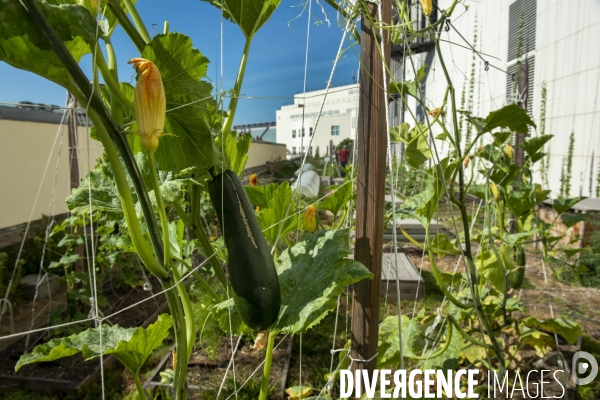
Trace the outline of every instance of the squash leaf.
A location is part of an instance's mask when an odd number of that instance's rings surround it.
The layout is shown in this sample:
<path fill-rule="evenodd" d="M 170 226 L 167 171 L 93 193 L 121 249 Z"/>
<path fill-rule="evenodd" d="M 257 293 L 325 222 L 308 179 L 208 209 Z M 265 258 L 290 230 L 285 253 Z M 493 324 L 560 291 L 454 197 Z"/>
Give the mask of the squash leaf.
<path fill-rule="evenodd" d="M 295 204 L 292 200 L 293 193 L 288 182 L 283 182 L 276 190 L 272 192 L 272 196 L 269 200 L 267 206 L 257 214 L 257 219 L 266 238 L 270 243 L 274 243 L 278 235 L 284 235 L 296 229 L 298 225 L 298 215 L 294 215 L 295 209 Z"/>
<path fill-rule="evenodd" d="M 562 214 L 570 209 L 578 203 L 583 200 L 587 198 L 585 197 L 576 197 L 574 198 L 559 198 L 553 201 L 552 206 L 553 209 L 557 211 L 558 214 Z"/>
<path fill-rule="evenodd" d="M 562 317 L 548 319 L 539 325 L 538 329 L 549 332 L 558 334 L 562 336 L 569 344 L 574 344 L 582 333 L 582 328 L 580 324 L 570 320 Z"/>
<path fill-rule="evenodd" d="M 252 38 L 257 31 L 264 25 L 278 6 L 281 0 L 249 0 L 245 1 L 233 0 L 204 0 L 222 10 L 224 17 L 228 20 L 238 25 L 247 38 Z"/>
<path fill-rule="evenodd" d="M 386 317 L 379 329 L 377 368 L 386 368 L 400 365 L 400 353 L 398 329 L 398 315 Z M 422 348 L 425 342 L 422 340 L 423 330 L 417 320 L 412 320 L 406 316 L 402 316 L 402 343 L 405 357 L 409 358 L 415 356 L 414 349 Z"/>
<path fill-rule="evenodd" d="M 145 329 L 141 327 L 133 328 L 123 328 L 117 325 L 111 326 L 102 324 L 100 328 L 91 328 L 68 337 L 53 339 L 47 343 L 36 346 L 32 352 L 21 356 L 15 367 L 16 372 L 23 366 L 34 363 L 52 361 L 77 354 L 81 352 L 86 361 L 102 355 L 113 354 L 132 374 L 137 374 L 143 364 L 155 349 L 159 347 L 167 336 L 172 325 L 172 317 L 167 314 L 161 314 L 155 323 Z"/>
<path fill-rule="evenodd" d="M 178 173 L 185 168 L 196 167 L 201 173 L 216 165 L 220 165 L 221 155 L 215 145 L 214 136 L 210 129 L 216 127 L 218 111 L 217 102 L 211 96 L 212 88 L 210 83 L 200 80 L 205 77 L 209 61 L 199 50 L 193 47 L 191 39 L 182 33 L 157 34 L 143 51 L 141 56 L 154 62 L 161 72 L 167 100 L 167 111 L 164 131 L 172 135 L 161 138 L 160 144 L 154 154 L 160 170 Z M 138 142 L 141 138 L 134 136 L 133 141 Z M 134 150 L 139 147 L 134 145 Z"/>
<path fill-rule="evenodd" d="M 281 312 L 279 318 L 272 328 L 276 331 L 288 333 L 295 333 L 304 332 L 311 327 L 319 323 L 329 312 L 335 308 L 337 296 L 341 294 L 346 286 L 359 281 L 373 276 L 365 266 L 356 261 L 346 258 L 351 252 L 349 245 L 349 230 L 337 230 L 319 231 L 309 235 L 292 247 L 287 249 L 274 261 L 279 275 L 281 291 Z"/>
<path fill-rule="evenodd" d="M 32 72 L 60 85 L 69 89 L 72 85 L 68 72 L 50 47 L 25 8 L 19 1 L 0 1 L 0 60 L 14 67 Z M 96 21 L 87 9 L 77 4 L 53 5 L 46 2 L 38 1 L 38 6 L 40 10 L 46 17 L 75 60 L 79 62 L 83 56 L 89 53 L 96 37 Z"/>
<path fill-rule="evenodd" d="M 496 110 L 489 113 L 485 120 L 478 117 L 473 117 L 468 111 L 461 111 L 467 118 L 469 122 L 475 126 L 479 135 L 489 132 L 497 128 L 502 128 L 517 132 L 527 132 L 529 126 L 535 127 L 535 124 L 528 115 L 526 111 L 513 103 Z"/>
<path fill-rule="evenodd" d="M 331 211 L 335 217 L 339 214 L 340 210 L 346 206 L 352 194 L 352 186 L 349 181 L 347 181 L 336 189 L 334 192 L 329 195 L 318 204 L 317 203 L 317 208 Z"/>

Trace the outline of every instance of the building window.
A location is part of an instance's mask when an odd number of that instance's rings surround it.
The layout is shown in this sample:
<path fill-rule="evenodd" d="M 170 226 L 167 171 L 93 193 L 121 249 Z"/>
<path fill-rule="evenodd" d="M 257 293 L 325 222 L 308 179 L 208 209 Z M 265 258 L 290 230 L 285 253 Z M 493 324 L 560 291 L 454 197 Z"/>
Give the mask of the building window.
<path fill-rule="evenodd" d="M 305 128 L 302 128 L 302 137 L 305 137 Z"/>
<path fill-rule="evenodd" d="M 340 126 L 338 125 L 332 125 L 331 128 L 331 135 L 334 136 L 339 136 L 340 134 Z"/>
<path fill-rule="evenodd" d="M 311 145 L 308 149 L 309 156 L 311 156 L 312 158 L 313 154 L 313 148 Z"/>
<path fill-rule="evenodd" d="M 309 129 L 309 136 L 311 136 L 312 138 L 313 133 L 313 129 L 311 126 Z"/>
<path fill-rule="evenodd" d="M 296 155 L 297 153 L 297 149 L 296 147 L 292 147 L 292 155 Z"/>
<path fill-rule="evenodd" d="M 296 138 L 296 130 L 292 130 L 292 138 Z"/>

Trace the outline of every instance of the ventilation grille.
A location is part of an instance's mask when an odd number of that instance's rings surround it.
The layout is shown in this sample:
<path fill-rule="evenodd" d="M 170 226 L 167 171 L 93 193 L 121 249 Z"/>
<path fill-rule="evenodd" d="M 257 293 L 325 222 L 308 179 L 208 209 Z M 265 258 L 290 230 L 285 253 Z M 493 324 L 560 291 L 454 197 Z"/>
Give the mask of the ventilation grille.
<path fill-rule="evenodd" d="M 523 21 L 522 40 L 522 55 L 536 48 L 536 24 L 537 0 L 518 0 L 509 6 L 509 28 L 508 51 L 507 62 L 515 59 L 518 55 L 521 21 Z"/>

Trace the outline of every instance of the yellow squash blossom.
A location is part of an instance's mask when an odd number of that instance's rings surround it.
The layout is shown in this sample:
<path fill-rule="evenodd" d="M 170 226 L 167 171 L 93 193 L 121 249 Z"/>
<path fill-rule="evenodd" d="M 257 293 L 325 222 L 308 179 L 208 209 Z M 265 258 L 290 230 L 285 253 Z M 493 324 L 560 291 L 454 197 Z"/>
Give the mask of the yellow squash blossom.
<path fill-rule="evenodd" d="M 421 0 L 421 2 L 423 13 L 425 16 L 429 17 L 432 11 L 432 0 Z"/>
<path fill-rule="evenodd" d="M 257 174 L 252 174 L 250 177 L 249 182 L 250 186 L 254 187 L 258 186 L 258 179 Z"/>
<path fill-rule="evenodd" d="M 491 188 L 492 193 L 496 199 L 500 197 L 500 192 L 498 188 L 495 183 L 492 182 L 490 185 L 490 190 Z"/>
<path fill-rule="evenodd" d="M 507 144 L 506 147 L 506 153 L 508 156 L 508 157 L 512 159 L 514 154 L 513 149 L 513 147 L 509 144 Z"/>
<path fill-rule="evenodd" d="M 313 232 L 316 228 L 316 208 L 314 205 L 310 205 L 312 206 L 309 206 L 305 214 L 303 228 L 308 232 Z"/>
<path fill-rule="evenodd" d="M 143 146 L 146 151 L 151 152 L 155 151 L 158 146 L 160 137 L 165 135 L 163 131 L 164 127 L 166 110 L 166 98 L 160 72 L 155 64 L 148 60 L 141 58 L 134 58 L 129 61 L 138 71 L 139 76 L 136 84 L 134 101 L 136 118 L 138 129 L 137 135 L 141 137 Z"/>

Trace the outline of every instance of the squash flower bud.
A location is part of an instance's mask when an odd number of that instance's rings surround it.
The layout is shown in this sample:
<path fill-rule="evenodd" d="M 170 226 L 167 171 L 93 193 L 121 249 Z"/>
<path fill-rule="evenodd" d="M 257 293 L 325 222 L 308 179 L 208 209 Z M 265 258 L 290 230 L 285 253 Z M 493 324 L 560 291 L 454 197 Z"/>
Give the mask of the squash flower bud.
<path fill-rule="evenodd" d="M 498 199 L 500 196 L 500 192 L 498 188 L 495 183 L 492 182 L 490 185 L 490 188 L 495 199 Z"/>
<path fill-rule="evenodd" d="M 308 232 L 314 232 L 316 228 L 316 208 L 314 205 L 310 205 L 312 206 L 309 206 L 305 214 L 303 228 Z"/>
<path fill-rule="evenodd" d="M 160 72 L 154 63 L 148 60 L 141 58 L 134 58 L 129 61 L 138 71 L 139 75 L 136 85 L 134 100 L 136 118 L 138 129 L 137 135 L 141 137 L 143 146 L 146 151 L 151 152 L 155 151 L 159 143 L 159 138 L 165 135 L 163 131 L 166 111 L 166 98 Z"/>
<path fill-rule="evenodd" d="M 506 147 L 506 153 L 510 159 L 512 159 L 514 154 L 513 149 L 513 147 L 509 144 L 507 144 Z"/>
<path fill-rule="evenodd" d="M 432 0 L 421 0 L 422 9 L 423 13 L 425 16 L 429 17 L 432 11 Z"/>

